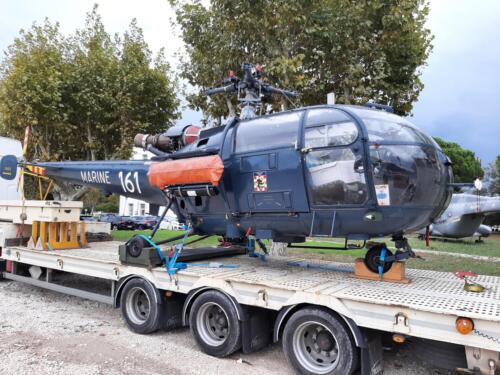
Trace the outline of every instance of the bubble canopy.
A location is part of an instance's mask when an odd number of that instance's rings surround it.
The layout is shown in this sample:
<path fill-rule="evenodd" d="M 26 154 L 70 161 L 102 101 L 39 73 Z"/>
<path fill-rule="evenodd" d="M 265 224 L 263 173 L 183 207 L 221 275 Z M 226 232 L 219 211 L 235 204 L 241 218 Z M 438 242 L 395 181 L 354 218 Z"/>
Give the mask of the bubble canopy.
<path fill-rule="evenodd" d="M 297 111 L 290 111 L 243 121 L 238 124 L 235 143 L 235 153 L 255 152 L 271 148 L 293 147 L 301 149 L 309 201 L 313 207 L 328 207 L 366 205 L 374 201 L 380 207 L 417 207 L 429 210 L 439 207 L 431 216 L 436 217 L 449 197 L 449 184 L 451 180 L 449 161 L 435 141 L 405 118 L 384 111 L 356 106 L 337 105 L 311 107 Z"/>

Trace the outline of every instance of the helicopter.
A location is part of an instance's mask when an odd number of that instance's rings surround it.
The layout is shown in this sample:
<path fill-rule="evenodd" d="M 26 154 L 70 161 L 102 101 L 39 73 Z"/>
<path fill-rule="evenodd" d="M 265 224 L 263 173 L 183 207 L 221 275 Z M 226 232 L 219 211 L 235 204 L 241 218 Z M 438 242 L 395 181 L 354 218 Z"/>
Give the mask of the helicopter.
<path fill-rule="evenodd" d="M 207 128 L 190 125 L 170 127 L 163 135 L 137 134 L 133 144 L 151 152 L 156 156 L 144 161 L 104 161 L 36 162 L 16 161 L 35 174 L 79 185 L 88 185 L 103 191 L 140 199 L 173 210 L 181 223 L 188 223 L 193 234 L 222 236 L 224 241 L 236 244 L 248 243 L 252 237 L 266 253 L 265 240 L 294 244 L 305 242 L 307 237 L 341 237 L 345 239 L 344 249 L 350 248 L 348 241 L 365 241 L 377 237 L 391 236 L 397 250 L 393 255 L 384 242 L 371 244 L 364 259 L 366 266 L 375 273 L 386 273 L 394 262 L 415 256 L 403 233 L 424 227 L 440 216 L 450 201 L 452 192 L 451 162 L 434 140 L 405 119 L 394 114 L 390 107 L 373 103 L 364 106 L 344 105 L 319 105 L 299 108 L 258 116 L 264 98 L 275 95 L 291 98 L 298 95 L 294 92 L 274 87 L 262 80 L 262 67 L 244 63 L 242 79 L 232 72 L 223 86 L 203 91 L 207 95 L 236 93 L 241 107 L 240 116 L 231 118 L 224 125 Z"/>

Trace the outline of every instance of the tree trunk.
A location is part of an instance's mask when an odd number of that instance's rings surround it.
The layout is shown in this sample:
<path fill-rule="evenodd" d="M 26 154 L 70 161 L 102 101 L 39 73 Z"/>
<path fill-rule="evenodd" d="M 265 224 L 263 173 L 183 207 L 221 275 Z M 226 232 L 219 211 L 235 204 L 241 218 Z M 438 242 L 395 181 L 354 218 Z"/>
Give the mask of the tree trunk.
<path fill-rule="evenodd" d="M 350 88 L 346 85 L 345 84 L 343 89 L 344 93 L 344 97 L 345 103 L 343 104 L 351 104 L 351 95 Z"/>
<path fill-rule="evenodd" d="M 91 188 L 87 186 L 81 186 L 80 188 L 76 189 L 74 185 L 66 183 L 59 181 L 58 183 L 54 182 L 54 187 L 52 193 L 55 200 L 66 201 L 73 201 L 80 200 Z"/>
<path fill-rule="evenodd" d="M 89 145 L 91 160 L 95 162 L 96 158 L 94 146 L 93 139 L 91 131 L 90 124 L 87 123 L 86 127 L 87 129 L 87 138 Z"/>
<path fill-rule="evenodd" d="M 226 103 L 228 107 L 229 113 L 229 117 L 235 117 L 236 115 L 236 113 L 233 105 L 230 99 L 228 98 L 226 98 Z"/>

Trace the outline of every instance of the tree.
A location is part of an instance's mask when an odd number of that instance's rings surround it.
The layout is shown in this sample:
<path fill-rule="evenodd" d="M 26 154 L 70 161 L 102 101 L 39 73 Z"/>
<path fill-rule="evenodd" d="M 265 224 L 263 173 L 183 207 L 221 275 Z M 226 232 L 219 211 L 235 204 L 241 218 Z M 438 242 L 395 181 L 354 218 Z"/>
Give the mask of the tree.
<path fill-rule="evenodd" d="M 339 103 L 365 103 L 370 100 L 393 105 L 397 113 L 408 115 L 423 86 L 420 78 L 420 72 L 431 49 L 431 34 L 424 26 L 429 8 L 426 0 L 381 0 L 354 2 L 346 0 L 319 0 L 314 2 L 303 0 L 261 0 L 255 1 L 213 0 L 207 9 L 199 0 L 185 1 L 169 0 L 176 10 L 176 16 L 186 47 L 181 73 L 191 85 L 206 88 L 218 84 L 229 70 L 234 70 L 244 62 L 256 62 L 266 65 L 266 76 L 273 84 L 299 90 L 301 104 L 317 104 L 325 102 L 327 92 L 335 92 Z M 216 98 L 210 103 L 198 95 L 191 95 L 187 98 L 193 108 L 205 110 L 215 116 L 226 115 L 224 98 Z"/>
<path fill-rule="evenodd" d="M 58 24 L 51 24 L 46 20 L 43 25 L 35 25 L 28 31 L 21 30 L 20 35 L 8 49 L 6 53 L 6 57 L 1 66 L 0 97 L 0 115 L 2 126 L 2 134 L 22 139 L 25 127 L 30 125 L 33 143 L 31 149 L 31 157 L 49 160 L 54 160 L 61 156 L 61 146 L 66 145 L 69 138 L 68 130 L 65 126 L 65 121 L 63 92 L 66 70 L 64 39 L 60 36 Z"/>
<path fill-rule="evenodd" d="M 2 133 L 20 138 L 26 126 L 30 126 L 38 145 L 34 149 L 34 156 L 46 160 L 75 159 L 109 159 L 129 156 L 131 140 L 137 131 L 154 132 L 165 130 L 178 116 L 177 107 L 179 103 L 176 97 L 177 84 L 162 53 L 154 59 L 143 38 L 142 31 L 133 20 L 122 41 L 118 38 L 112 39 L 106 32 L 95 7 L 88 15 L 85 28 L 69 38 L 59 34 L 58 26 L 46 20 L 43 26 L 34 25 L 29 32 L 23 31 L 10 48 L 2 65 L 0 88 L 0 113 L 3 123 Z M 124 115 L 125 108 L 132 112 Z"/>
<path fill-rule="evenodd" d="M 100 212 L 105 212 L 118 213 L 119 209 L 119 196 L 115 194 L 112 194 L 108 196 L 104 196 L 99 190 L 95 189 L 90 189 L 88 193 L 84 196 L 83 201 L 83 210 L 89 213 Z"/>
<path fill-rule="evenodd" d="M 153 133 L 165 131 L 178 116 L 177 81 L 161 52 L 156 57 L 151 53 L 135 20 L 131 22 L 129 29 L 121 38 L 117 36 L 113 38 L 107 33 L 95 6 L 87 16 L 85 27 L 69 37 L 60 33 L 58 24 L 53 24 L 46 20 L 42 26 L 35 24 L 27 31 L 21 30 L 20 35 L 9 48 L 1 65 L 0 76 L 0 134 L 22 139 L 25 127 L 29 125 L 32 134 L 28 158 L 47 161 L 60 160 L 89 160 L 127 158 L 131 156 L 133 135 L 140 132 Z M 74 194 L 68 191 L 66 186 L 59 184 L 58 190 L 73 199 L 81 197 L 88 189 L 81 189 Z"/>
<path fill-rule="evenodd" d="M 452 163 L 452 168 L 455 182 L 466 183 L 471 183 L 478 177 L 482 178 L 484 174 L 480 161 L 477 159 L 474 152 L 463 148 L 459 144 L 445 141 L 441 138 L 435 137 L 435 141 L 439 144 L 443 151 L 450 159 Z"/>
<path fill-rule="evenodd" d="M 499 154 L 494 162 L 491 163 L 488 167 L 487 172 L 489 183 L 489 193 L 492 195 L 500 195 L 500 156 Z"/>

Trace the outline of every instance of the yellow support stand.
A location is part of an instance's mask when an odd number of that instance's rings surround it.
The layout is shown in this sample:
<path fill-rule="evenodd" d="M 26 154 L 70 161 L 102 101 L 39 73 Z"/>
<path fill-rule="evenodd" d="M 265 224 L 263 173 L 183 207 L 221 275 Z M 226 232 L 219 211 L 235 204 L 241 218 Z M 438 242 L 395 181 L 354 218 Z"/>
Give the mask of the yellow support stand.
<path fill-rule="evenodd" d="M 51 250 L 72 249 L 86 247 L 88 246 L 85 233 L 85 223 L 81 222 L 41 222 L 35 221 L 32 225 L 32 236 L 29 243 L 29 246 L 40 250 Z M 80 236 L 78 236 L 78 228 L 80 228 Z"/>

